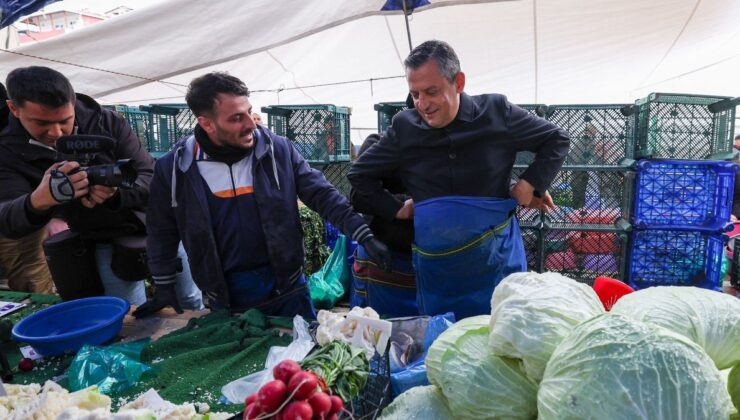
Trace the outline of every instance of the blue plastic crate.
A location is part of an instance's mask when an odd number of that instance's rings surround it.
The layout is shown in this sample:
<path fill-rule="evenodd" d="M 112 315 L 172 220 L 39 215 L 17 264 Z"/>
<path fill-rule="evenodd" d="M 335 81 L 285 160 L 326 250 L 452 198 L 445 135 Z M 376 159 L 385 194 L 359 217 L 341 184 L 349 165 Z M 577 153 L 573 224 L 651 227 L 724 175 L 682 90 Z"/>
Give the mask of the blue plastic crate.
<path fill-rule="evenodd" d="M 631 287 L 639 289 L 655 286 L 692 286 L 716 290 L 720 289 L 721 281 L 720 277 L 724 248 L 723 235 L 699 231 L 685 231 L 648 229 L 633 231 L 630 243 L 628 281 Z"/>
<path fill-rule="evenodd" d="M 636 166 L 636 184 L 633 217 L 633 224 L 639 228 L 697 229 L 707 231 L 721 231 L 729 221 L 732 205 L 735 173 L 740 167 L 734 163 L 723 161 L 657 160 L 640 160 Z"/>

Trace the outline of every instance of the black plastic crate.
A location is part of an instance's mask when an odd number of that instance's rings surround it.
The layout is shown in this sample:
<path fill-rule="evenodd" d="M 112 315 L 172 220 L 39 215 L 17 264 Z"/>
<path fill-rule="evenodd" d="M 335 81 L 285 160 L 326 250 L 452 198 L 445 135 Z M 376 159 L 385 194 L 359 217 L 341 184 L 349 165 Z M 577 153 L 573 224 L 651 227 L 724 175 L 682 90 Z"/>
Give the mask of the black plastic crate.
<path fill-rule="evenodd" d="M 531 227 L 521 226 L 521 232 L 525 251 L 527 262 L 527 271 L 542 272 L 542 258 L 541 251 L 544 247 L 542 239 L 543 239 L 542 230 L 536 227 Z"/>
<path fill-rule="evenodd" d="M 262 108 L 262 112 L 266 113 L 270 130 L 279 135 L 286 137 L 293 142 L 296 148 L 309 163 L 316 164 L 326 164 L 334 162 L 350 162 L 350 108 L 331 105 L 275 105 Z"/>
<path fill-rule="evenodd" d="M 589 166 L 617 166 L 629 164 L 634 157 L 635 108 L 629 104 L 600 104 L 588 105 L 555 105 L 547 107 L 547 119 L 568 132 L 570 136 L 570 149 L 564 165 Z"/>
<path fill-rule="evenodd" d="M 740 99 L 720 96 L 708 96 L 662 93 L 652 93 L 647 97 L 636 101 L 638 121 L 637 126 L 636 157 L 641 158 L 698 159 L 724 160 L 732 158 L 733 137 L 735 120 L 735 109 Z"/>
<path fill-rule="evenodd" d="M 626 276 L 628 237 L 627 231 L 615 229 L 611 231 L 601 230 L 575 229 L 543 229 L 541 234 L 544 244 L 542 251 L 542 271 L 558 272 L 570 278 L 592 285 L 594 280 L 597 276 L 606 276 L 625 281 Z"/>
<path fill-rule="evenodd" d="M 564 168 L 558 172 L 548 191 L 552 197 L 556 208 L 546 213 L 531 209 L 517 208 L 517 214 L 521 222 L 537 224 L 541 221 L 554 228 L 599 228 L 604 225 L 614 226 L 619 223 L 627 223 L 631 209 L 634 172 L 616 166 L 610 167 L 606 166 L 594 168 L 581 167 L 576 169 Z M 516 165 L 512 171 L 512 179 L 515 183 L 526 168 Z"/>
<path fill-rule="evenodd" d="M 391 125 L 392 120 L 395 115 L 399 112 L 408 109 L 408 108 L 405 102 L 388 102 L 384 103 L 379 103 L 374 105 L 374 109 L 377 111 L 378 119 L 378 132 L 381 133 L 385 132 Z"/>
<path fill-rule="evenodd" d="M 526 226 L 531 227 L 540 225 L 542 222 L 542 212 L 538 210 L 517 206 L 516 213 L 521 226 Z M 512 180 L 512 184 L 518 181 L 519 177 L 526 169 L 526 167 L 516 166 L 512 170 L 511 178 Z"/>
<path fill-rule="evenodd" d="M 351 411 L 354 419 L 362 419 L 373 420 L 379 417 L 383 410 L 391 401 L 390 369 L 388 353 L 389 347 L 382 357 L 377 352 L 370 361 L 370 373 L 365 387 L 361 392 L 360 396 L 349 402 L 347 409 Z M 345 419 L 352 418 L 344 413 L 340 418 Z"/>
<path fill-rule="evenodd" d="M 542 104 L 525 104 L 523 105 L 517 105 L 520 107 L 534 115 L 542 118 L 546 118 L 547 111 L 548 107 Z M 526 151 L 522 151 L 517 153 L 515 161 L 515 164 L 520 165 L 529 165 L 534 159 L 534 153 Z"/>
<path fill-rule="evenodd" d="M 334 163 L 323 165 L 318 165 L 314 164 L 311 166 L 322 172 L 327 180 L 341 193 L 347 197 L 349 197 L 351 186 L 347 177 L 352 165 L 351 162 L 342 162 L 340 163 Z"/>
<path fill-rule="evenodd" d="M 630 239 L 628 282 L 633 288 L 638 289 L 655 286 L 692 286 L 716 290 L 720 288 L 722 279 L 720 277 L 722 262 L 724 255 L 724 239 L 722 234 L 698 231 L 683 231 L 655 229 L 633 230 Z"/>
<path fill-rule="evenodd" d="M 373 420 L 380 416 L 382 411 L 391 401 L 390 364 L 389 358 L 390 342 L 382 356 L 377 351 L 369 361 L 369 374 L 365 387 L 360 391 L 360 395 L 347 403 L 346 409 L 352 413 L 351 417 L 345 413 L 339 416 L 340 419 L 362 419 Z M 314 342 L 316 342 L 316 334 L 319 324 L 314 320 L 309 326 L 309 333 Z M 318 345 L 308 354 L 311 354 L 319 348 Z"/>
<path fill-rule="evenodd" d="M 159 105 L 139 106 L 140 110 L 148 113 L 148 127 L 147 150 L 157 158 L 172 149 L 179 140 L 192 134 L 197 124 L 197 119 L 186 104 L 163 104 Z"/>

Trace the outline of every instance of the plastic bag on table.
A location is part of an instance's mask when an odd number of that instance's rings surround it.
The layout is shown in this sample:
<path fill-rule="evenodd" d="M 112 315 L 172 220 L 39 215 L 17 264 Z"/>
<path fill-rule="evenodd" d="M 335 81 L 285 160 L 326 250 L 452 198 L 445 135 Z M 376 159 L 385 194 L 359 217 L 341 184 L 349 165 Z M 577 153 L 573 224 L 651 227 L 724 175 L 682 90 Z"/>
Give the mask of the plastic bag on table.
<path fill-rule="evenodd" d="M 456 322 L 453 312 L 449 312 L 443 315 L 437 315 L 427 319 L 426 324 L 420 332 L 420 328 L 423 324 L 419 318 L 412 318 L 402 321 L 406 323 L 409 328 L 399 326 L 399 330 L 407 330 L 394 335 L 391 344 L 390 356 L 391 372 L 391 387 L 393 397 L 399 395 L 409 389 L 418 386 L 429 385 L 426 373 L 425 359 L 427 350 L 438 336 Z M 418 351 L 418 344 L 423 342 L 423 347 Z M 412 352 L 415 347 L 417 349 L 417 353 Z"/>
<path fill-rule="evenodd" d="M 149 339 L 122 344 L 118 344 L 102 347 L 85 345 L 79 351 L 71 363 L 67 373 L 70 390 L 76 391 L 96 385 L 100 393 L 107 394 L 120 392 L 134 386 L 145 372 L 150 371 L 152 367 L 140 362 L 141 352 L 148 343 Z"/>
<path fill-rule="evenodd" d="M 309 324 L 299 315 L 295 315 L 293 322 L 293 341 L 286 347 L 278 346 L 274 346 L 270 348 L 265 364 L 265 369 L 251 374 L 231 382 L 222 387 L 221 391 L 224 398 L 233 404 L 242 403 L 246 397 L 257 391 L 265 384 L 273 379 L 272 369 L 279 363 L 284 360 L 289 359 L 298 362 L 302 361 L 305 357 L 315 345 L 308 330 Z"/>

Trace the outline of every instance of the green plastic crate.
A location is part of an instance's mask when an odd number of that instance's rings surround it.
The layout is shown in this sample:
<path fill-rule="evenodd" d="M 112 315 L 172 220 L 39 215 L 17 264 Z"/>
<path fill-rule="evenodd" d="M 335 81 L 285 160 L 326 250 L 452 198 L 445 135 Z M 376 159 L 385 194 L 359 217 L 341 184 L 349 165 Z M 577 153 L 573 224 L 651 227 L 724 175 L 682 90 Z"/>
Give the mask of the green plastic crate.
<path fill-rule="evenodd" d="M 122 105 L 106 105 L 102 107 L 114 111 L 121 115 L 129 124 L 145 148 L 148 148 L 149 140 L 149 113 L 141 110 L 137 107 Z"/>
<path fill-rule="evenodd" d="M 647 97 L 636 101 L 637 113 L 637 127 L 636 158 L 698 159 L 723 160 L 732 158 L 733 137 L 736 107 L 740 98 L 660 93 L 652 93 Z"/>
<path fill-rule="evenodd" d="M 378 132 L 381 133 L 385 132 L 390 126 L 393 118 L 398 112 L 408 109 L 408 108 L 405 102 L 387 102 L 385 103 L 379 103 L 374 105 L 374 109 L 377 111 L 378 119 Z"/>
<path fill-rule="evenodd" d="M 276 134 L 286 137 L 293 142 L 296 148 L 309 163 L 316 164 L 326 164 L 334 162 L 347 162 L 351 160 L 350 153 L 350 108 L 331 105 L 275 105 L 262 108 L 262 112 L 267 113 L 268 127 Z"/>
<path fill-rule="evenodd" d="M 179 140 L 192 134 L 197 124 L 197 119 L 186 104 L 156 104 L 158 105 L 140 106 L 140 110 L 148 113 L 148 127 L 147 150 L 156 157 L 158 157 L 170 150 Z"/>

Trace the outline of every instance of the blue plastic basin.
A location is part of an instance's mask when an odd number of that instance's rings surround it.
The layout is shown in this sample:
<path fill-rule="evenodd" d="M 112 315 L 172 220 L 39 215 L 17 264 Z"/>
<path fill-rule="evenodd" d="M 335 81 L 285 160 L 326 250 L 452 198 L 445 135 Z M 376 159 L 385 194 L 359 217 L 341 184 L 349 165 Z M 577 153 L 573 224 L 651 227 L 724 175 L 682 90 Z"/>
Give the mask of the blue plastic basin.
<path fill-rule="evenodd" d="M 94 345 L 101 345 L 114 338 L 122 328 L 123 319 L 129 309 L 129 303 L 124 299 L 106 296 L 85 298 L 61 303 L 44 309 L 25 318 L 15 325 L 12 331 L 13 338 L 17 341 L 27 343 L 32 346 L 37 353 L 43 356 L 54 356 L 75 353 L 85 344 Z"/>

